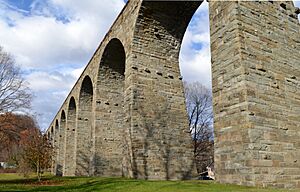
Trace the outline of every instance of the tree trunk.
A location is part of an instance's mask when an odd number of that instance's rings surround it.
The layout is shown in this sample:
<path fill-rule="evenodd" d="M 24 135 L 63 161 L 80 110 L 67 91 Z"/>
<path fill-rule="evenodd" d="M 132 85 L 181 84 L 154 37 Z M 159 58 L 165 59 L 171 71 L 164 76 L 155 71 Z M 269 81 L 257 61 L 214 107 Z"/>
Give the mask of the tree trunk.
<path fill-rule="evenodd" d="M 38 161 L 37 166 L 37 175 L 38 181 L 39 183 L 41 179 L 40 174 L 40 165 Z"/>
<path fill-rule="evenodd" d="M 194 158 L 196 158 L 197 150 L 197 127 L 199 119 L 199 111 L 198 107 L 200 106 L 196 105 L 196 119 L 194 123 Z"/>

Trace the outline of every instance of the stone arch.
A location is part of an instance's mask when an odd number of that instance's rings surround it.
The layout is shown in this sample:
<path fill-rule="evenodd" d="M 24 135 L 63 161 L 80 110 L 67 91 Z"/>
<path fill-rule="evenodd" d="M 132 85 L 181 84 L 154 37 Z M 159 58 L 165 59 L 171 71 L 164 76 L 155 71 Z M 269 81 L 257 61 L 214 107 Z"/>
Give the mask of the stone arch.
<path fill-rule="evenodd" d="M 55 124 L 54 129 L 55 129 L 54 134 L 54 143 L 55 157 L 54 162 L 55 160 L 54 167 L 54 173 L 55 175 L 59 174 L 59 170 L 58 170 L 60 166 L 59 163 L 59 155 L 60 151 L 59 147 L 60 143 L 60 127 L 58 119 L 55 120 Z"/>
<path fill-rule="evenodd" d="M 192 17 L 203 1 L 161 1 L 157 2 L 149 1 L 143 1 L 141 5 L 135 27 L 134 38 L 139 40 L 132 43 L 132 52 L 134 56 L 131 61 L 131 66 L 129 74 L 134 81 L 126 91 L 126 97 L 132 98 L 128 107 L 131 117 L 125 121 L 132 122 L 130 130 L 136 130 L 130 134 L 131 142 L 132 156 L 129 163 L 131 170 L 130 176 L 135 178 L 150 179 L 182 179 L 190 177 L 193 166 L 193 153 L 191 147 L 191 137 L 189 133 L 188 124 L 184 99 L 182 80 L 179 67 L 179 53 L 183 36 Z"/>
<path fill-rule="evenodd" d="M 67 114 L 65 136 L 65 145 L 64 164 L 64 170 L 63 175 L 66 176 L 74 176 L 75 174 L 76 160 L 75 158 L 76 154 L 76 123 L 77 107 L 76 102 L 73 96 L 69 99 Z"/>
<path fill-rule="evenodd" d="M 52 124 L 50 131 L 50 142 L 53 148 L 55 147 L 54 143 L 55 139 L 55 130 L 53 125 Z M 51 165 L 51 172 L 54 173 L 55 173 L 55 152 L 51 159 L 52 160 Z"/>
<path fill-rule="evenodd" d="M 58 140 L 57 138 L 59 137 L 59 122 L 57 118 L 55 121 L 55 127 L 54 125 L 55 131 L 55 141 L 57 144 Z"/>
<path fill-rule="evenodd" d="M 93 99 L 93 84 L 91 79 L 89 76 L 85 76 L 82 82 L 79 95 L 79 104 L 76 135 L 77 137 L 76 160 L 76 170 L 75 175 L 90 175 L 92 167 L 91 163 L 92 159 L 92 133 L 93 117 L 92 113 Z"/>
<path fill-rule="evenodd" d="M 65 140 L 66 122 L 66 115 L 64 110 L 62 110 L 61 113 L 60 120 L 59 125 L 60 123 L 59 130 L 59 154 L 58 158 L 57 171 L 56 175 L 60 176 L 64 175 L 63 174 L 64 167 L 63 169 L 64 162 L 65 144 Z"/>
<path fill-rule="evenodd" d="M 210 23 L 214 104 L 215 121 L 214 123 L 216 143 L 215 147 L 216 177 L 219 182 L 225 182 L 250 185 L 296 187 L 299 182 L 299 162 L 296 157 L 299 152 L 299 140 L 296 133 L 299 129 L 299 93 L 297 85 L 299 74 L 299 22 L 297 18 L 299 11 L 290 2 L 262 1 L 256 2 L 234 1 L 210 1 Z M 116 109 L 111 107 L 110 96 L 120 96 L 124 98 L 125 137 L 129 138 L 121 148 L 129 147 L 128 154 L 121 154 L 128 157 L 124 165 L 128 166 L 128 176 L 147 179 L 179 179 L 191 177 L 192 153 L 189 143 L 188 122 L 184 114 L 185 108 L 182 85 L 178 63 L 178 57 L 183 36 L 190 19 L 202 1 L 139 1 L 129 1 L 94 55 L 85 73 L 95 74 L 95 62 L 104 50 L 101 60 L 95 91 L 96 126 L 97 136 L 96 141 L 99 158 L 96 173 L 114 175 L 114 163 L 110 163 L 114 155 L 107 144 L 115 145 L 119 139 L 114 134 L 118 123 L 109 123 L 111 119 L 117 119 L 116 112 L 120 102 L 116 103 Z M 106 44 L 107 40 L 116 35 L 125 41 L 126 52 L 126 77 L 123 97 L 118 85 L 122 85 L 119 76 L 109 64 L 114 60 L 114 42 Z M 78 95 L 82 76 L 71 93 Z M 286 179 L 282 182 L 282 175 L 274 175 L 274 169 L 283 172 Z M 84 120 L 81 115 L 77 118 L 81 128 Z M 105 168 L 101 171 L 101 162 Z M 80 108 L 76 113 L 81 114 Z M 91 156 L 87 149 L 86 154 Z M 283 158 L 283 153 L 288 158 Z M 121 122 L 124 118 L 118 118 Z M 83 139 L 73 139 L 79 141 Z"/>
<path fill-rule="evenodd" d="M 286 142 L 277 138 L 270 139 L 270 126 L 277 135 L 285 136 L 277 131 L 280 126 L 286 124 L 283 119 L 281 125 L 277 124 L 276 117 L 268 118 L 274 114 L 272 108 L 266 109 L 266 105 L 277 105 L 277 97 L 268 97 L 280 90 L 281 94 L 286 91 L 283 68 L 296 79 L 298 67 L 292 64 L 299 62 L 296 51 L 284 50 L 286 38 L 291 37 L 290 45 L 295 49 L 300 50 L 298 46 L 293 46 L 299 37 L 299 22 L 296 17 L 299 12 L 290 2 L 285 3 L 272 1 L 254 2 L 220 1 L 209 1 L 210 15 L 213 95 L 215 119 L 214 123 L 216 143 L 215 147 L 216 177 L 220 182 L 225 182 L 252 185 L 257 184 L 261 185 L 288 186 L 291 182 L 282 184 L 279 177 L 273 178 L 272 183 L 266 179 L 258 182 L 254 178 L 265 177 L 258 172 L 265 166 L 265 160 L 275 167 L 281 169 L 280 165 L 271 162 L 284 162 L 283 158 L 260 156 L 260 149 L 253 148 L 252 144 L 261 145 L 260 140 L 268 140 Z M 132 136 L 132 168 L 133 176 L 139 178 L 157 178 L 176 179 L 188 176 L 189 168 L 192 162 L 184 159 L 192 159 L 192 152 L 188 150 L 188 133 L 184 133 L 188 128 L 187 118 L 183 115 L 185 111 L 182 83 L 178 79 L 179 75 L 178 57 L 183 36 L 190 19 L 202 1 L 143 1 L 140 8 L 133 39 L 132 52 L 132 67 L 142 70 L 147 68 L 148 72 L 140 73 L 130 78 L 135 82 L 130 84 L 132 92 L 128 91 L 126 97 L 131 97 L 133 105 L 129 105 L 131 116 L 128 122 L 135 122 L 131 124 Z M 278 20 L 283 20 L 292 27 L 285 27 L 285 34 L 277 31 Z M 282 63 L 289 63 L 277 55 L 286 55 L 290 56 L 292 67 L 285 68 Z M 298 111 L 288 109 L 288 105 L 282 104 L 275 108 L 279 111 L 285 109 L 293 114 Z M 289 98 L 283 101 L 295 102 L 292 104 L 299 106 L 299 100 Z M 277 46 L 272 47 L 266 44 L 264 38 L 269 40 Z M 292 168 L 299 171 L 299 163 Z M 297 130 L 295 124 L 288 129 Z M 180 148 L 176 148 L 176 142 L 182 144 Z M 294 140 L 293 144 L 299 144 L 299 140 Z M 250 177 L 256 172 L 258 177 Z M 266 173 L 272 176 L 272 171 Z M 137 105 L 139 110 L 134 110 Z M 159 149 L 160 153 L 154 153 Z M 277 78 L 280 74 L 282 78 Z M 290 94 L 295 96 L 295 92 Z M 285 115 L 280 116 L 285 119 Z"/>
<path fill-rule="evenodd" d="M 54 129 L 52 125 L 51 127 L 51 131 L 50 129 L 51 135 L 50 133 L 51 138 L 50 136 L 50 141 L 53 147 L 54 145 Z"/>
<path fill-rule="evenodd" d="M 95 175 L 108 175 L 122 176 L 122 155 L 122 136 L 124 133 L 124 108 L 123 110 L 124 94 L 125 67 L 126 55 L 122 42 L 116 38 L 112 38 L 106 46 L 102 55 L 98 71 L 96 93 L 95 129 L 95 154 L 97 154 L 95 157 Z"/>

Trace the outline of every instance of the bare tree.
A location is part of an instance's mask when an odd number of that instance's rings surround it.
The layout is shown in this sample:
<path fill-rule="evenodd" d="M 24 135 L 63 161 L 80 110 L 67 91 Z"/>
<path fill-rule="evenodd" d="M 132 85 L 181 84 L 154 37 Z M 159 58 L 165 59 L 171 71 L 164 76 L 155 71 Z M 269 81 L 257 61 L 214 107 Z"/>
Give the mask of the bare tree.
<path fill-rule="evenodd" d="M 9 112 L 29 108 L 32 96 L 26 83 L 22 77 L 21 71 L 19 67 L 15 64 L 15 60 L 9 53 L 5 52 L 0 45 L 0 113 Z"/>
<path fill-rule="evenodd" d="M 194 156 L 197 167 L 198 172 L 202 172 L 202 171 L 206 170 L 206 167 L 211 165 L 213 161 L 213 121 L 212 98 L 212 94 L 210 90 L 204 86 L 200 82 L 196 82 L 190 83 L 184 82 L 184 86 L 186 101 L 186 105 L 189 118 L 189 123 L 190 131 L 192 135 L 194 148 Z"/>

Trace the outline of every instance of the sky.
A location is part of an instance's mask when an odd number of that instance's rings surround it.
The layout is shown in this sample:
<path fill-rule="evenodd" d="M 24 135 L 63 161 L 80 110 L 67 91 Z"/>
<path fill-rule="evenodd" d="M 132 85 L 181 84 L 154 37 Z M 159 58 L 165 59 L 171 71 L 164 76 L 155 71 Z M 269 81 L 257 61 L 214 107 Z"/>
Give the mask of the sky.
<path fill-rule="evenodd" d="M 63 102 L 111 25 L 125 4 L 124 0 L 9 0 L 0 0 L 0 45 L 4 47 L 5 51 L 10 52 L 15 58 L 16 62 L 23 70 L 25 79 L 29 82 L 29 86 L 34 93 L 32 108 L 36 115 L 39 124 L 42 130 L 47 129 Z M 183 78 L 188 82 L 199 81 L 208 87 L 211 87 L 211 65 L 210 61 L 208 5 L 205 1 L 195 13 L 189 26 L 185 34 L 180 55 L 180 67 Z M 295 4 L 300 7 L 300 0 Z"/>

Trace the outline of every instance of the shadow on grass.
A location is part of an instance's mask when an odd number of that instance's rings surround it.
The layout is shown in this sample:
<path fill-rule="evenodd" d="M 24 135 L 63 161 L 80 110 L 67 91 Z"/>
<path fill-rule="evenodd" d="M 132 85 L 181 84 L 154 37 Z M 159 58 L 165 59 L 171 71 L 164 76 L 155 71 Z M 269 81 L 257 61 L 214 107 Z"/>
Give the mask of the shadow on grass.
<path fill-rule="evenodd" d="M 0 191 L 19 191 L 36 192 L 40 191 L 61 192 L 79 192 L 83 191 L 116 192 L 194 192 L 198 191 L 215 192 L 277 192 L 281 191 L 282 192 L 288 190 L 263 189 L 259 188 L 245 187 L 234 185 L 230 185 L 220 184 L 213 182 L 209 181 L 152 181 L 138 180 L 122 178 L 112 178 L 90 177 L 45 177 L 43 181 L 54 184 L 59 184 L 57 185 L 37 185 L 38 182 L 34 178 L 26 179 L 16 179 L 12 180 L 0 181 Z"/>
<path fill-rule="evenodd" d="M 36 184 L 40 183 L 37 178 L 19 178 L 17 179 L 1 180 L 0 181 L 0 185 L 5 185 L 14 184 L 18 185 L 16 184 Z M 42 177 L 41 182 L 48 181 L 52 180 L 52 177 L 46 177 L 48 178 L 43 178 Z"/>
<path fill-rule="evenodd" d="M 91 191 L 121 192 L 126 191 L 148 191 L 172 191 L 179 188 L 196 188 L 200 186 L 196 183 L 190 182 L 183 183 L 179 181 L 152 181 L 138 180 L 122 178 L 110 178 L 88 177 L 46 177 L 41 181 L 51 185 L 40 185 L 35 178 L 25 179 L 17 179 L 4 181 L 0 181 L 0 191 L 27 191 L 31 192 L 44 191 L 62 192 Z M 202 186 L 210 185 L 212 183 L 201 183 Z M 182 191 L 186 191 L 185 189 Z"/>
<path fill-rule="evenodd" d="M 26 190 L 27 191 L 33 192 L 42 191 L 90 191 L 114 191 L 116 188 L 116 186 L 120 187 L 124 187 L 128 186 L 132 187 L 137 186 L 142 184 L 139 181 L 123 179 L 109 178 L 100 179 L 99 181 L 99 178 L 87 178 L 83 177 L 77 178 L 68 178 L 67 179 L 62 181 L 66 185 L 60 186 L 44 186 L 36 187 Z"/>

